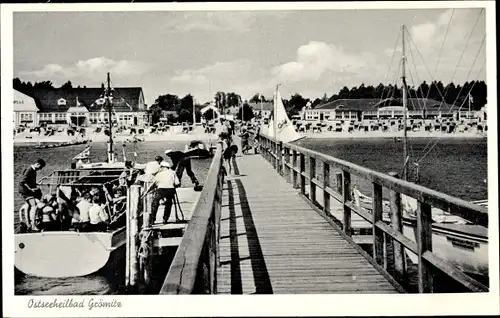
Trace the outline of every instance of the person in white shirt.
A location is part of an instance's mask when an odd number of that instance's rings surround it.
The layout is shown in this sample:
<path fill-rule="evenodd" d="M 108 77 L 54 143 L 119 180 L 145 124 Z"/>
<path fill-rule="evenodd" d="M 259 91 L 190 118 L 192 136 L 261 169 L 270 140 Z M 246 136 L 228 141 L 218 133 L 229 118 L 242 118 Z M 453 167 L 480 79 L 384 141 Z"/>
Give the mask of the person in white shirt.
<path fill-rule="evenodd" d="M 144 170 L 144 174 L 139 177 L 138 180 L 141 181 L 146 182 L 150 182 L 154 180 L 154 176 L 157 174 L 160 169 L 160 165 L 163 161 L 163 157 L 159 156 L 156 156 L 154 161 L 148 162 L 145 167 Z"/>
<path fill-rule="evenodd" d="M 104 208 L 105 207 L 101 205 L 101 201 L 98 197 L 94 197 L 93 199 L 93 203 L 89 210 L 90 227 L 92 231 L 105 231 L 107 227 L 107 224 L 109 220 L 109 218 Z"/>
<path fill-rule="evenodd" d="M 154 178 L 154 182 L 149 188 L 146 192 L 146 194 L 152 190 L 154 186 L 156 189 L 154 197 L 152 203 L 151 213 L 148 226 L 150 227 L 154 224 L 160 203 L 161 199 L 165 199 L 165 208 L 163 218 L 163 223 L 166 224 L 170 216 L 173 202 L 175 195 L 175 188 L 179 186 L 180 182 L 175 172 L 170 167 L 170 163 L 163 161 L 161 163 L 161 167 L 160 171 L 156 174 Z"/>
<path fill-rule="evenodd" d="M 81 231 L 87 230 L 89 226 L 90 222 L 90 217 L 89 213 L 90 209 L 93 205 L 91 201 L 92 201 L 92 197 L 90 193 L 86 193 L 77 205 L 76 205 L 78 212 L 73 214 L 72 225 L 77 229 Z"/>

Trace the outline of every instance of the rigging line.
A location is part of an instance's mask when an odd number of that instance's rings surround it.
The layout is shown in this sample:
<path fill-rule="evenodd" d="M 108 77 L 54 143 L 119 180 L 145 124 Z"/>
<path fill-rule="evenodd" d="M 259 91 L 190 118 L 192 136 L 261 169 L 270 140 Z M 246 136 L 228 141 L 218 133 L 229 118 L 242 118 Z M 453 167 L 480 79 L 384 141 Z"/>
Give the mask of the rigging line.
<path fill-rule="evenodd" d="M 479 76 L 482 72 L 486 63 L 486 59 L 483 63 L 483 64 L 480 70 L 477 75 L 478 78 Z M 468 94 L 466 96 L 471 92 L 473 88 L 478 82 L 479 81 L 474 81 L 474 82 L 469 90 Z M 458 111 L 460 111 L 464 104 L 465 104 L 466 99 L 465 98 L 461 105 Z"/>
<path fill-rule="evenodd" d="M 485 37 L 484 37 L 481 45 L 478 51 L 469 71 L 467 75 L 466 80 L 467 81 L 477 60 L 477 58 L 482 49 L 483 45 L 484 45 Z M 462 91 L 465 86 L 462 86 L 455 100 L 452 105 L 452 106 L 448 112 L 448 114 L 451 113 L 451 112 L 457 101 Z M 477 75 L 477 79 L 482 72 L 486 63 L 486 60 L 484 60 L 480 70 Z M 428 143 L 424 149 L 421 153 L 422 154 L 432 142 L 432 141 L 438 137 L 435 137 L 435 136 L 430 139 Z M 474 81 L 474 82 L 470 88 L 468 94 L 472 91 L 473 87 L 476 85 L 477 81 Z M 465 101 L 468 99 L 464 99 L 458 111 L 460 112 L 461 109 L 465 103 Z M 430 148 L 432 149 L 435 145 L 435 144 Z M 439 141 L 436 141 L 436 145 L 437 143 Z"/>
<path fill-rule="evenodd" d="M 411 68 L 408 68 L 408 72 L 410 76 L 411 80 L 413 84 L 413 86 L 412 86 L 415 91 L 415 96 L 416 102 L 418 106 L 418 110 L 422 111 L 422 107 L 419 100 L 417 92 L 415 89 L 415 86 L 416 82 L 411 71 Z M 417 109 L 412 100 L 412 104 L 414 108 L 415 111 Z M 409 94 L 411 98 L 411 95 L 410 90 L 408 90 L 408 94 Z M 417 80 L 419 83 L 419 79 L 417 74 Z"/>
<path fill-rule="evenodd" d="M 416 60 L 413 55 L 413 51 L 410 46 L 409 48 L 412 59 L 414 70 L 415 68 L 416 81 L 416 83 L 414 79 L 415 86 L 418 82 L 419 86 L 415 91 L 415 95 L 420 111 L 423 111 L 425 107 L 425 103 L 424 105 L 421 104 L 420 99 L 418 95 L 418 89 L 422 83 L 418 74 L 418 69 L 416 65 Z"/>
<path fill-rule="evenodd" d="M 482 12 L 485 9 L 481 9 L 480 13 L 473 28 L 472 29 L 463 51 L 458 62 L 451 79 L 450 82 L 452 82 L 462 58 L 464 54 L 474 30 L 478 22 Z M 467 76 L 467 80 L 480 52 L 484 44 L 484 43 L 486 36 L 484 36 L 483 39 L 482 43 L 477 53 L 468 75 Z M 442 96 L 442 100 L 438 109 L 438 111 L 440 110 L 444 102 L 444 99 L 447 94 L 449 87 L 448 85 L 445 90 L 445 96 Z M 430 139 L 428 143 L 422 152 L 423 153 L 436 137 L 435 136 Z M 455 105 L 456 99 L 449 110 L 448 109 L 448 114 L 449 114 Z M 457 99 L 461 92 L 463 88 L 464 87 L 462 87 L 457 97 Z M 439 88 L 438 91 L 439 93 Z"/>
<path fill-rule="evenodd" d="M 390 61 L 389 68 L 384 80 L 384 83 L 386 83 L 389 76 L 393 61 L 396 54 L 396 51 L 397 47 L 401 34 L 399 31 L 398 34 L 395 45 L 394 46 L 393 53 Z M 383 100 L 384 92 L 384 90 L 383 90 L 380 101 L 379 102 Z"/>
<path fill-rule="evenodd" d="M 415 48 L 422 61 L 425 68 L 428 74 L 430 75 L 431 79 L 431 86 L 430 84 L 428 94 L 433 85 L 435 86 L 441 98 L 444 99 L 444 97 L 440 90 L 439 89 L 436 84 L 432 84 L 435 82 L 435 77 L 433 76 L 424 60 L 422 54 L 416 45 L 413 41 L 411 37 L 409 35 L 409 41 Z"/>
<path fill-rule="evenodd" d="M 428 151 L 418 162 L 418 163 L 422 161 L 429 153 L 438 143 L 440 139 L 438 137 L 436 141 Z M 480 73 L 478 75 L 481 73 L 486 63 L 486 60 L 485 60 L 482 67 L 481 68 Z M 469 91 L 470 92 L 477 82 L 476 80 Z M 462 107 L 465 103 L 465 99 L 464 101 L 461 106 Z M 434 138 L 436 138 L 435 136 Z"/>
<path fill-rule="evenodd" d="M 466 82 L 471 74 L 478 57 L 481 52 L 485 42 L 486 36 L 484 36 L 479 49 L 476 55 L 469 71 L 466 78 Z M 451 111 L 455 105 L 462 91 L 465 86 L 462 86 L 458 94 L 449 111 L 450 113 Z M 481 72 L 483 68 L 486 61 L 486 59 L 483 63 L 483 65 L 481 68 Z M 468 93 L 470 93 L 472 88 L 471 88 Z M 464 105 L 462 103 L 462 105 L 460 108 Z M 479 76 L 480 72 L 478 75 Z"/>
<path fill-rule="evenodd" d="M 463 49 L 458 62 L 452 75 L 450 82 L 452 82 L 455 76 L 461 61 L 464 55 L 470 40 L 473 34 L 478 22 L 482 15 L 484 8 L 482 8 L 480 12 L 470 33 L 468 37 L 465 45 Z M 448 90 L 449 85 L 446 89 L 445 87 L 445 93 L 438 110 L 442 107 L 444 100 L 448 91 Z"/>
<path fill-rule="evenodd" d="M 435 66 L 434 73 L 437 73 L 437 71 L 441 57 L 442 52 L 448 35 L 450 25 L 455 12 L 455 8 L 454 8 L 451 13 L 445 33 L 445 36 L 442 43 Z M 430 93 L 430 88 L 427 93 L 427 95 L 424 102 L 425 102 L 424 107 L 428 106 L 427 105 L 427 101 Z"/>

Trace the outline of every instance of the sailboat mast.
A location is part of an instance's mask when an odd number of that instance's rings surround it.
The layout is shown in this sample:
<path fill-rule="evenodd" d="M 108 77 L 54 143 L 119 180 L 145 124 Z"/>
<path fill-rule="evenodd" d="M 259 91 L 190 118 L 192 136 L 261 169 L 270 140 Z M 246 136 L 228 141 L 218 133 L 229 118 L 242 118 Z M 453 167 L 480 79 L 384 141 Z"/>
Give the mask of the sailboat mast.
<path fill-rule="evenodd" d="M 111 97 L 110 77 L 110 73 L 108 71 L 107 76 L 107 80 L 106 101 L 108 110 L 109 122 L 109 133 L 108 158 L 108 162 L 113 162 L 113 149 L 112 128 L 112 109 L 110 97 Z"/>
<path fill-rule="evenodd" d="M 406 86 L 405 65 L 406 61 L 405 50 L 405 25 L 402 25 L 402 80 L 403 88 L 402 86 L 403 108 L 403 129 L 404 133 L 403 138 L 403 151 L 404 163 L 402 177 L 403 180 L 407 180 L 407 158 L 408 154 L 407 149 L 407 95 Z"/>

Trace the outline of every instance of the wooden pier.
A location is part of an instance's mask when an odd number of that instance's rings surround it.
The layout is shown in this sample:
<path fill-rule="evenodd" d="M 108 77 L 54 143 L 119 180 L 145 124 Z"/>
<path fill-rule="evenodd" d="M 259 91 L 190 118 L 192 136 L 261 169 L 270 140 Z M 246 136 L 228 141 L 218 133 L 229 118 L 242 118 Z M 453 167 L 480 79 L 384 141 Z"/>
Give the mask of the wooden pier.
<path fill-rule="evenodd" d="M 454 286 L 453 292 L 486 292 L 490 289 L 432 252 L 432 230 L 431 207 L 436 207 L 471 221 L 485 228 L 489 227 L 486 208 L 399 179 L 394 175 L 380 173 L 292 144 L 285 144 L 262 136 L 258 154 L 238 156 L 234 162 L 233 173 L 228 175 L 222 160 L 223 144 L 219 143 L 201 193 L 196 201 L 189 223 L 174 245 L 179 244 L 159 294 L 226 294 L 323 293 L 400 293 L 408 291 L 406 283 L 409 274 L 406 253 L 413 253 L 419 258 L 416 266 L 417 292 L 424 293 L 441 292 L 436 288 L 437 274 L 445 276 Z M 403 194 L 417 200 L 419 207 L 416 220 L 415 241 L 403 235 L 401 198 Z M 355 204 L 352 197 L 351 176 L 371 181 L 373 203 L 369 212 Z M 389 193 L 390 219 L 383 218 L 383 190 Z M 163 245 L 159 239 L 155 244 Z"/>
<path fill-rule="evenodd" d="M 217 294 L 327 293 L 394 293 L 404 291 L 389 275 L 385 275 L 381 269 L 377 270 L 363 255 L 318 214 L 298 194 L 296 189 L 284 179 L 278 178 L 272 167 L 263 157 L 256 155 L 246 155 L 238 159 L 235 167 L 236 175 L 227 178 L 223 194 L 219 248 L 220 263 L 217 279 Z"/>

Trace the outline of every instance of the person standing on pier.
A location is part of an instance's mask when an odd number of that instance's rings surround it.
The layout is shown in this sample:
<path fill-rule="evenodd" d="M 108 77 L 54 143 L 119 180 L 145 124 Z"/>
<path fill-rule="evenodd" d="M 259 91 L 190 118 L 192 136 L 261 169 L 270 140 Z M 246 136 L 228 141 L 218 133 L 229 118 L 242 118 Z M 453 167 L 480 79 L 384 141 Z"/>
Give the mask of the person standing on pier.
<path fill-rule="evenodd" d="M 190 157 L 185 154 L 184 152 L 180 151 L 174 151 L 168 148 L 165 152 L 166 156 L 170 158 L 172 162 L 172 168 L 176 173 L 179 180 L 181 182 L 184 170 L 186 170 L 186 172 L 190 178 L 195 187 L 199 187 L 199 182 L 193 172 L 191 166 L 191 161 Z"/>
<path fill-rule="evenodd" d="M 145 195 L 149 193 L 155 186 L 156 189 L 151 208 L 151 214 L 149 218 L 149 222 L 148 227 L 150 227 L 154 224 L 161 200 L 165 198 L 165 208 L 163 218 L 163 223 L 166 224 L 170 216 L 173 203 L 175 195 L 175 188 L 180 187 L 180 182 L 176 174 L 170 167 L 170 163 L 163 161 L 161 165 L 160 171 L 156 174 L 154 178 L 154 183 L 147 190 Z"/>
<path fill-rule="evenodd" d="M 159 172 L 160 168 L 161 162 L 163 162 L 163 157 L 161 156 L 156 156 L 154 160 L 150 162 L 146 163 L 146 165 L 144 169 L 144 174 L 138 177 L 137 179 L 138 181 L 149 182 L 153 181 L 155 175 Z"/>
<path fill-rule="evenodd" d="M 39 159 L 33 164 L 24 170 L 21 180 L 19 184 L 19 192 L 25 200 L 29 207 L 25 216 L 25 219 L 27 227 L 32 230 L 38 230 L 35 223 L 36 219 L 37 209 L 36 199 L 42 199 L 42 191 L 38 188 L 36 180 L 37 175 L 37 171 L 42 169 L 47 165 L 43 159 Z"/>

